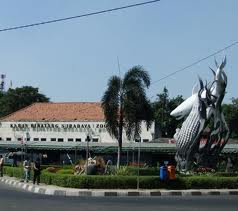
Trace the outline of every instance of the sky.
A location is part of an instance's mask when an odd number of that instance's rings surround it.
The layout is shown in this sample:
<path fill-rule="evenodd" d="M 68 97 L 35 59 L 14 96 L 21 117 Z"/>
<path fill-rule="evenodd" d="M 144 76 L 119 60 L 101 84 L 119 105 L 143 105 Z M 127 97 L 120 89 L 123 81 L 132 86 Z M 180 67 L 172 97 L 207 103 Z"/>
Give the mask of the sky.
<path fill-rule="evenodd" d="M 198 74 L 203 80 L 212 81 L 213 77 L 209 67 L 215 68 L 213 56 L 189 68 L 163 80 L 160 80 L 165 76 L 197 61 L 233 43 L 238 41 L 238 0 L 201 0 L 197 1 L 185 0 L 161 0 L 160 2 L 123 10 L 51 24 L 11 31 L 0 32 L 0 74 L 6 74 L 6 90 L 12 80 L 13 88 L 24 86 L 39 87 L 39 91 L 49 97 L 52 102 L 91 102 L 100 101 L 107 87 L 108 79 L 113 75 L 119 75 L 123 76 L 126 71 L 136 65 L 141 65 L 149 72 L 152 84 L 147 91 L 148 96 L 152 101 L 156 100 L 156 95 L 162 92 L 166 85 L 171 98 L 181 95 L 186 98 L 191 95 L 194 84 L 198 82 Z M 0 29 L 77 15 L 143 2 L 143 0 L 52 0 L 48 1 L 16 0 L 0 0 Z M 229 103 L 232 97 L 238 98 L 237 85 L 238 81 L 238 44 L 216 55 L 217 62 L 221 62 L 225 54 L 227 58 L 227 64 L 225 68 L 228 78 L 227 92 L 224 101 Z M 120 65 L 120 72 L 118 66 L 118 60 Z"/>

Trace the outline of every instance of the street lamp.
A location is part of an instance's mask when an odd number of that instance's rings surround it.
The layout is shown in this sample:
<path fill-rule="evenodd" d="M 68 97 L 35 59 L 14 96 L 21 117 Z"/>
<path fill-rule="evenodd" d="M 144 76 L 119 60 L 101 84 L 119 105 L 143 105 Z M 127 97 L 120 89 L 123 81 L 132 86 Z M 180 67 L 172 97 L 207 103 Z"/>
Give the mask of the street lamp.
<path fill-rule="evenodd" d="M 77 165 L 76 161 L 77 157 L 77 145 L 75 146 L 75 150 L 74 161 L 75 165 Z"/>
<path fill-rule="evenodd" d="M 25 135 L 25 144 L 24 142 L 25 150 L 25 157 L 27 154 L 27 141 L 30 140 L 30 135 L 28 131 L 27 131 Z"/>
<path fill-rule="evenodd" d="M 87 176 L 88 172 L 88 162 L 89 148 L 89 143 L 92 137 L 91 138 L 91 133 L 88 133 L 87 136 L 86 140 L 87 144 L 86 149 L 86 162 L 85 173 Z"/>

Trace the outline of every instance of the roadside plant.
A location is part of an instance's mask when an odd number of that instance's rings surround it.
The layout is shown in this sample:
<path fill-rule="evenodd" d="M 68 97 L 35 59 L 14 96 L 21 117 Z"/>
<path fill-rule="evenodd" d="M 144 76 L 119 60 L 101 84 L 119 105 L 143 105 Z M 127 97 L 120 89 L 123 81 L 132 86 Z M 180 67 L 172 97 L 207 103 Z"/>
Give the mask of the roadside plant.
<path fill-rule="evenodd" d="M 129 170 L 127 166 L 121 166 L 115 170 L 115 175 L 120 176 L 128 176 L 129 174 Z"/>

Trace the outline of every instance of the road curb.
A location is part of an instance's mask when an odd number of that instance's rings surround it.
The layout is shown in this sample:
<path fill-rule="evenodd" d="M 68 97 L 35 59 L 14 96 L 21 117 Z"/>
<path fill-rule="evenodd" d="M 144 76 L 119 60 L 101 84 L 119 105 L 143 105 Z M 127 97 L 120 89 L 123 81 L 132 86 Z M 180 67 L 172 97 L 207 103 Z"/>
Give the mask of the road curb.
<path fill-rule="evenodd" d="M 64 196 L 91 197 L 123 197 L 127 196 L 146 197 L 151 196 L 149 197 L 157 196 L 155 197 L 162 196 L 192 196 L 213 195 L 238 195 L 238 189 L 213 189 L 191 190 L 122 190 L 99 190 L 77 189 L 70 189 L 58 187 L 54 187 L 45 185 L 38 186 L 33 184 L 28 183 L 24 183 L 20 181 L 18 181 L 14 178 L 11 179 L 2 177 L 0 178 L 0 182 L 19 188 L 23 189 L 29 192 L 48 195 L 60 196 Z"/>

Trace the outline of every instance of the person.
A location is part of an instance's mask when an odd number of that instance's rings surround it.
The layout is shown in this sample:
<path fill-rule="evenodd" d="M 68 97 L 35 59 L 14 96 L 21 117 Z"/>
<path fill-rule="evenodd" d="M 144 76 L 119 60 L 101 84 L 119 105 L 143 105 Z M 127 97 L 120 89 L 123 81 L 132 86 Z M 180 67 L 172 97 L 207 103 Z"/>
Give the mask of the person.
<path fill-rule="evenodd" d="M 27 182 L 29 181 L 30 175 L 31 165 L 28 157 L 26 155 L 26 157 L 23 163 L 24 175 L 24 181 Z"/>
<path fill-rule="evenodd" d="M 12 165 L 13 167 L 17 167 L 17 155 L 14 151 L 12 154 L 13 164 Z"/>
<path fill-rule="evenodd" d="M 231 158 L 229 157 L 228 156 L 226 168 L 226 172 L 232 172 L 233 170 L 233 163 Z"/>
<path fill-rule="evenodd" d="M 34 163 L 33 168 L 34 173 L 33 178 L 33 183 L 34 185 L 36 181 L 38 186 L 40 182 L 40 175 L 41 171 L 40 162 L 40 158 L 37 158 Z"/>
<path fill-rule="evenodd" d="M 4 163 L 4 159 L 2 155 L 0 155 L 0 176 L 3 177 L 3 169 Z"/>

